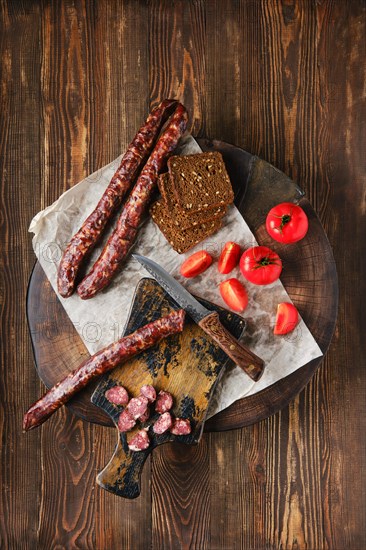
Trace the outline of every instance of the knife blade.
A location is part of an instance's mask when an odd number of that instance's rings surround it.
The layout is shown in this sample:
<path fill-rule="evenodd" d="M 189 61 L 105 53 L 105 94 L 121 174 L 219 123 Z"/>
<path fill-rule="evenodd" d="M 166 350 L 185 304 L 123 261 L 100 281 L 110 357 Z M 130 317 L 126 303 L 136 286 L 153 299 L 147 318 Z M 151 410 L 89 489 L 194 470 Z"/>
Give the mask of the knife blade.
<path fill-rule="evenodd" d="M 221 323 L 217 312 L 210 311 L 201 304 L 175 279 L 164 269 L 159 264 L 148 258 L 135 253 L 131 256 L 138 261 L 156 280 L 162 287 L 190 316 L 220 347 L 245 373 L 257 382 L 263 373 L 264 367 L 264 361 L 256 355 L 236 339 Z"/>

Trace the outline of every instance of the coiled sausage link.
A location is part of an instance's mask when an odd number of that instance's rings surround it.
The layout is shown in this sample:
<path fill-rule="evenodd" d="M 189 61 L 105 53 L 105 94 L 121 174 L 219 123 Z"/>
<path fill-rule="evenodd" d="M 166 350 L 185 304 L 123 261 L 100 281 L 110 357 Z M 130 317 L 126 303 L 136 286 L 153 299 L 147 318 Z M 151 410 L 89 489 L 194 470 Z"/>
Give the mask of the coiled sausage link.
<path fill-rule="evenodd" d="M 65 298 L 70 296 L 74 292 L 76 278 L 83 261 L 89 255 L 99 239 L 107 223 L 121 203 L 133 183 L 138 172 L 146 161 L 157 138 L 164 124 L 178 104 L 176 100 L 165 99 L 156 108 L 152 110 L 145 123 L 139 130 L 124 155 L 118 168 L 93 212 L 90 214 L 76 234 L 71 239 L 64 252 L 59 265 L 57 285 L 60 295 Z"/>
<path fill-rule="evenodd" d="M 108 372 L 124 361 L 142 351 L 154 345 L 167 336 L 183 331 L 185 313 L 182 309 L 173 312 L 166 316 L 143 326 L 130 335 L 124 337 L 98 352 L 82 363 L 79 367 L 50 389 L 44 396 L 31 406 L 24 416 L 23 423 L 23 429 L 27 431 L 38 426 L 48 419 L 52 414 L 92 380 L 101 375 Z"/>
<path fill-rule="evenodd" d="M 136 237 L 138 230 L 157 184 L 158 174 L 163 168 L 169 156 L 177 145 L 187 126 L 188 116 L 186 109 L 179 103 L 143 169 L 125 204 L 115 229 L 89 274 L 82 280 L 77 289 L 79 296 L 83 299 L 89 299 L 110 284 L 128 253 Z"/>

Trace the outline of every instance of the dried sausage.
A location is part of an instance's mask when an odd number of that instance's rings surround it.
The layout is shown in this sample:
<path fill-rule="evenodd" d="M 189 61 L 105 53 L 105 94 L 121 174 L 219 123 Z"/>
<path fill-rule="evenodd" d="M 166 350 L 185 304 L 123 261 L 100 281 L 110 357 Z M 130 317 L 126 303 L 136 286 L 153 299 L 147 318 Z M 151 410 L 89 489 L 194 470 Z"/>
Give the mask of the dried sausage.
<path fill-rule="evenodd" d="M 171 433 L 175 435 L 187 435 L 191 433 L 191 425 L 189 420 L 188 419 L 176 418 L 173 423 L 173 425 L 171 429 L 170 430 Z"/>
<path fill-rule="evenodd" d="M 146 430 L 144 429 L 143 429 L 136 434 L 129 443 L 128 446 L 131 451 L 135 451 L 137 452 L 142 450 L 146 450 L 149 446 L 150 444 L 150 440 Z"/>
<path fill-rule="evenodd" d="M 150 403 L 154 402 L 156 399 L 156 392 L 155 388 L 151 385 L 143 385 L 140 390 L 140 394 L 146 397 Z"/>
<path fill-rule="evenodd" d="M 173 399 L 172 395 L 168 392 L 164 391 L 160 391 L 157 397 L 155 408 L 156 412 L 162 414 L 168 411 L 172 408 L 173 403 Z"/>
<path fill-rule="evenodd" d="M 122 386 L 114 386 L 105 392 L 105 396 L 107 400 L 116 405 L 125 405 L 128 403 L 129 399 L 128 393 L 126 389 Z"/>
<path fill-rule="evenodd" d="M 159 417 L 153 426 L 153 429 L 154 433 L 158 434 L 162 434 L 169 430 L 171 427 L 173 422 L 172 419 L 171 415 L 169 412 L 165 412 Z"/>
<path fill-rule="evenodd" d="M 126 408 L 126 409 L 131 416 L 136 420 L 140 418 L 141 416 L 145 414 L 148 406 L 148 400 L 147 398 L 143 396 L 139 396 L 131 399 Z"/>
<path fill-rule="evenodd" d="M 157 185 L 158 174 L 164 167 L 169 156 L 178 143 L 186 128 L 188 119 L 187 111 L 183 105 L 178 104 L 173 115 L 167 124 L 139 177 L 126 202 L 115 229 L 89 274 L 81 282 L 76 289 L 81 299 L 89 299 L 109 285 L 129 252 L 136 238 L 139 226 L 142 222 L 145 214 Z"/>
<path fill-rule="evenodd" d="M 178 104 L 176 100 L 167 99 L 161 102 L 159 106 L 152 110 L 145 123 L 139 130 L 129 146 L 108 186 L 93 212 L 88 217 L 75 235 L 71 239 L 64 252 L 59 265 L 57 285 L 60 295 L 65 298 L 70 296 L 74 290 L 76 278 L 83 261 L 89 255 L 100 238 L 107 223 L 120 205 L 124 197 L 133 183 L 139 171 L 147 159 L 164 123 Z"/>
<path fill-rule="evenodd" d="M 141 423 L 143 423 L 147 421 L 149 419 L 150 415 L 150 411 L 149 407 L 147 407 L 145 413 L 142 415 L 141 415 L 139 419 Z"/>
<path fill-rule="evenodd" d="M 125 410 L 119 415 L 118 424 L 118 428 L 120 432 L 125 432 L 129 431 L 135 426 L 136 422 L 136 420 L 131 416 L 127 410 Z"/>
<path fill-rule="evenodd" d="M 23 429 L 27 431 L 41 424 L 74 395 L 93 379 L 111 370 L 123 361 L 152 346 L 165 337 L 182 331 L 185 314 L 184 309 L 173 312 L 166 316 L 150 323 L 140 328 L 133 333 L 124 337 L 101 350 L 85 361 L 75 370 L 54 386 L 25 413 L 23 421 Z"/>
<path fill-rule="evenodd" d="M 155 147 L 124 206 L 122 213 L 117 223 L 116 228 L 108 240 L 101 254 L 88 275 L 82 280 L 77 289 L 79 296 L 83 299 L 89 299 L 110 284 L 114 276 L 120 268 L 123 261 L 134 243 L 138 230 L 157 184 L 158 175 L 164 166 L 170 153 L 174 150 L 187 125 L 187 110 L 179 103 L 166 128 L 160 137 Z"/>
<path fill-rule="evenodd" d="M 124 337 L 101 350 L 85 361 L 61 381 L 54 386 L 25 413 L 23 421 L 23 429 L 27 431 L 41 424 L 76 393 L 87 385 L 89 381 L 100 375 L 110 371 L 123 361 L 152 346 L 165 337 L 182 331 L 185 314 L 184 309 L 173 312 L 166 316 L 150 323 L 140 328 L 133 333 Z"/>

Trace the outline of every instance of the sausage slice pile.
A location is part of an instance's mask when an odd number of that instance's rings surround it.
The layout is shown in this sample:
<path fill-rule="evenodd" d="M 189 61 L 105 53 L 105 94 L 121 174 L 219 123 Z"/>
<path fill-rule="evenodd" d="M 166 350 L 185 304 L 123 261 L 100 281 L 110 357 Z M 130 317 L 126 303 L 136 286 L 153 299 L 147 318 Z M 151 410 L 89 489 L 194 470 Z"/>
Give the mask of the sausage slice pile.
<path fill-rule="evenodd" d="M 173 434 L 178 436 L 191 434 L 191 425 L 189 419 L 178 418 L 174 418 L 170 411 L 173 405 L 173 397 L 169 392 L 161 390 L 157 395 L 155 388 L 151 385 L 145 385 L 141 387 L 139 396 L 129 399 L 127 391 L 124 387 L 116 385 L 105 392 L 105 396 L 109 402 L 118 406 L 125 405 L 125 407 L 119 415 L 118 426 L 119 431 L 123 433 L 128 432 L 139 422 L 144 425 L 150 417 L 150 407 L 155 402 L 155 411 L 160 415 L 154 422 L 138 431 L 128 444 L 130 450 L 136 452 L 145 450 L 149 447 L 150 443 L 148 432 L 151 426 L 153 431 L 157 435 L 161 435 L 169 431 Z M 121 396 L 124 396 L 123 403 L 121 403 Z"/>

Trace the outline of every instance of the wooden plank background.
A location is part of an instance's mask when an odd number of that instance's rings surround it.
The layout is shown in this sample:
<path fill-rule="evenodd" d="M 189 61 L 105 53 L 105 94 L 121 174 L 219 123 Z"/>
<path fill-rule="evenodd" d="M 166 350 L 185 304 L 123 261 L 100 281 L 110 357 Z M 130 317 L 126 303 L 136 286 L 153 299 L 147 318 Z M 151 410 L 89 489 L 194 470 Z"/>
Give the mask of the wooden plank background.
<path fill-rule="evenodd" d="M 0 547 L 6 549 L 210 549 L 361 550 L 366 547 L 365 446 L 365 363 L 362 342 L 366 327 L 361 297 L 365 296 L 365 3 L 361 0 L 215 0 L 35 1 L 1 0 L 0 174 L 1 180 L 1 357 L 0 414 L 1 456 Z M 304 189 L 323 222 L 334 251 L 339 274 L 340 294 L 339 319 L 331 348 L 315 378 L 285 410 L 251 428 L 205 435 L 198 448 L 168 445 L 157 450 L 144 469 L 141 498 L 131 502 L 112 496 L 95 485 L 95 475 L 110 458 L 115 442 L 115 431 L 82 422 L 63 409 L 39 429 L 25 435 L 21 431 L 22 412 L 44 391 L 34 369 L 25 315 L 26 286 L 35 259 L 27 229 L 32 217 L 74 183 L 121 154 L 151 106 L 167 95 L 181 99 L 190 110 L 192 133 L 229 141 L 265 158 L 297 181 Z"/>

